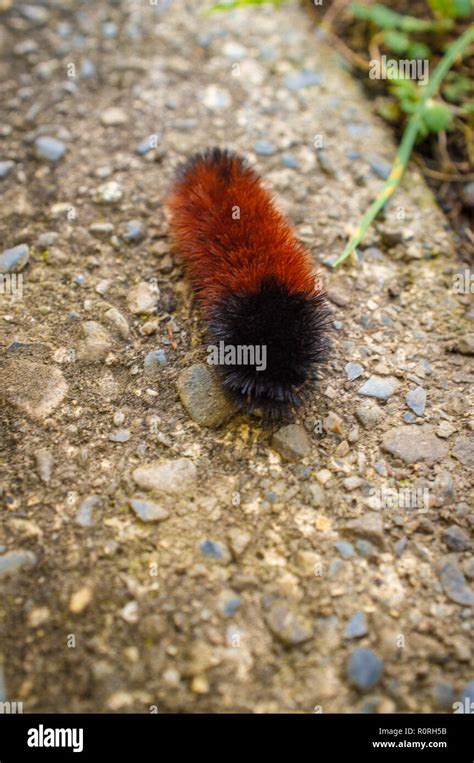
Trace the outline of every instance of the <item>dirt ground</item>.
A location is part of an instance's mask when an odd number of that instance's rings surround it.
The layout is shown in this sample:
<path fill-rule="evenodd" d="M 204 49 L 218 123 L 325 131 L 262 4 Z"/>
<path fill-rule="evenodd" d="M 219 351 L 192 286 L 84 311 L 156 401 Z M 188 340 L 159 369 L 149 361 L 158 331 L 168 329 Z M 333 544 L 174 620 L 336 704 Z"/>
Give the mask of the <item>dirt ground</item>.
<path fill-rule="evenodd" d="M 203 17 L 200 2 L 52 2 L 30 5 L 0 1 L 0 201 L 0 273 L 1 484 L 0 500 L 0 701 L 22 701 L 26 712 L 453 712 L 453 703 L 474 694 L 471 634 L 474 566 L 472 548 L 474 444 L 472 275 L 458 266 L 452 233 L 419 175 L 412 170 L 353 260 L 334 273 L 330 266 L 383 181 L 396 147 L 338 56 L 316 35 L 311 21 L 299 7 L 253 9 Z M 284 431 L 264 428 L 258 418 L 232 413 L 206 372 L 201 318 L 170 246 L 163 202 L 177 163 L 194 152 L 215 145 L 236 149 L 254 164 L 321 267 L 333 313 L 333 346 L 325 376 Z"/>

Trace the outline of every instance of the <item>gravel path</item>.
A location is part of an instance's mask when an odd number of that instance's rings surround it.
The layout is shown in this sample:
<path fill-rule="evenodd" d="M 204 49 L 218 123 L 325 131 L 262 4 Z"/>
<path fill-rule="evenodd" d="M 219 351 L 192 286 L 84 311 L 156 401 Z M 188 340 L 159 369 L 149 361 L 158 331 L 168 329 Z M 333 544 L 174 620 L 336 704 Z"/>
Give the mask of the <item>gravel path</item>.
<path fill-rule="evenodd" d="M 0 124 L 1 253 L 0 338 L 2 483 L 0 505 L 0 700 L 23 701 L 25 711 L 257 711 L 343 712 L 452 711 L 453 702 L 474 694 L 471 645 L 474 563 L 471 551 L 474 453 L 473 386 L 474 316 L 468 282 L 458 278 L 453 237 L 419 175 L 413 170 L 365 242 L 357 260 L 334 273 L 328 268 L 382 182 L 394 153 L 393 140 L 348 72 L 299 8 L 254 9 L 206 18 L 192 11 L 199 3 L 61 2 L 19 5 L 0 13 L 2 120 Z M 333 350 L 325 379 L 290 424 L 275 432 L 232 410 L 206 367 L 199 315 L 169 245 L 163 200 L 177 161 L 212 144 L 232 147 L 252 160 L 322 267 L 334 315 Z"/>

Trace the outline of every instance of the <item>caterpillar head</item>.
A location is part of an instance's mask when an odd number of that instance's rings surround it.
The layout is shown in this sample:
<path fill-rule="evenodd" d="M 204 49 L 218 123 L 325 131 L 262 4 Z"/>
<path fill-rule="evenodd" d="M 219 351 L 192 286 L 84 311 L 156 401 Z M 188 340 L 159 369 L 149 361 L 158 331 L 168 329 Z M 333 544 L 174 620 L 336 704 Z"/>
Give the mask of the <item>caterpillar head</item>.
<path fill-rule="evenodd" d="M 262 280 L 258 289 L 250 292 L 235 292 L 214 304 L 211 309 L 208 324 L 211 340 L 220 344 L 221 350 L 217 367 L 223 379 L 224 387 L 232 393 L 242 407 L 250 411 L 260 410 L 267 419 L 279 418 L 301 402 L 298 391 L 309 378 L 317 376 L 318 367 L 323 362 L 328 349 L 327 328 L 329 313 L 323 293 L 290 292 L 287 286 L 273 277 Z"/>

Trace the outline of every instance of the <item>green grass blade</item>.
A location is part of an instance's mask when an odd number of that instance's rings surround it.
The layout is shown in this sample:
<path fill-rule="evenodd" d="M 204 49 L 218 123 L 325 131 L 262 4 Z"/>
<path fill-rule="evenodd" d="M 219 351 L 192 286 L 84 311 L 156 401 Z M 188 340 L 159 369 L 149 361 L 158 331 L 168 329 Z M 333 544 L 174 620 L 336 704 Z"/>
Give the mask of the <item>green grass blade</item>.
<path fill-rule="evenodd" d="M 363 216 L 349 242 L 342 253 L 333 265 L 333 269 L 338 267 L 359 245 L 368 229 L 377 215 L 391 197 L 399 184 L 408 163 L 421 123 L 423 114 L 427 101 L 436 94 L 442 81 L 456 60 L 470 43 L 474 42 L 474 23 L 454 42 L 447 49 L 442 59 L 437 66 L 424 89 L 416 109 L 409 120 L 397 153 L 390 173 L 379 194 Z"/>

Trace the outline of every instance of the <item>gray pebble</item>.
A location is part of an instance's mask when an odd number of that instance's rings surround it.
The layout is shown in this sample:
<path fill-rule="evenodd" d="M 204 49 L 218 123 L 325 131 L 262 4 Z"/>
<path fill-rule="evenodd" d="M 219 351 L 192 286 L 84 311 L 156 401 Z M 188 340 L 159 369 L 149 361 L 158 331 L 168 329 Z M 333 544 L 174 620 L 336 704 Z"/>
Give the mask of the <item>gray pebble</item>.
<path fill-rule="evenodd" d="M 156 133 L 149 136 L 145 139 L 137 146 L 136 150 L 137 154 L 142 155 L 146 155 L 150 151 L 154 149 L 161 140 L 161 133 Z"/>
<path fill-rule="evenodd" d="M 29 259 L 29 248 L 27 244 L 20 244 L 10 249 L 4 250 L 0 255 L 0 273 L 19 272 L 25 267 Z"/>
<path fill-rule="evenodd" d="M 368 541 L 361 539 L 357 539 L 356 545 L 357 553 L 361 556 L 365 558 L 369 558 L 376 555 L 375 549 L 372 544 Z"/>
<path fill-rule="evenodd" d="M 110 235 L 114 230 L 114 225 L 109 222 L 97 222 L 89 225 L 89 231 L 95 236 L 99 238 L 104 238 Z"/>
<path fill-rule="evenodd" d="M 47 161 L 56 162 L 60 160 L 64 155 L 66 148 L 65 144 L 60 140 L 47 136 L 39 136 L 35 142 L 35 150 L 36 154 L 39 159 L 46 159 Z"/>
<path fill-rule="evenodd" d="M 124 339 L 128 339 L 130 332 L 130 328 L 128 323 L 124 316 L 114 307 L 112 307 L 104 313 L 103 318 L 106 323 L 113 329 L 115 329 L 120 336 Z"/>
<path fill-rule="evenodd" d="M 241 604 L 241 600 L 238 595 L 231 591 L 224 591 L 219 595 L 218 602 L 218 608 L 221 613 L 224 617 L 233 617 L 239 608 Z"/>
<path fill-rule="evenodd" d="M 262 140 L 256 142 L 253 147 L 254 152 L 258 155 L 267 156 L 271 156 L 275 154 L 276 150 L 272 143 L 266 140 Z"/>
<path fill-rule="evenodd" d="M 297 461 L 303 458 L 309 454 L 311 448 L 309 439 L 303 427 L 297 424 L 292 424 L 281 427 L 278 431 L 274 433 L 272 440 L 272 447 L 284 458 L 289 461 Z"/>
<path fill-rule="evenodd" d="M 383 663 L 379 657 L 370 649 L 366 648 L 359 648 L 352 651 L 348 661 L 346 670 L 349 681 L 357 688 L 362 691 L 367 691 L 374 687 L 379 681 L 381 677 L 383 669 Z"/>
<path fill-rule="evenodd" d="M 146 228 L 143 222 L 139 220 L 131 220 L 125 223 L 124 223 L 120 230 L 120 234 L 122 239 L 128 243 L 135 243 L 141 241 L 145 238 L 146 234 Z"/>
<path fill-rule="evenodd" d="M 203 555 L 209 558 L 217 560 L 224 558 L 224 547 L 220 543 L 210 540 L 204 540 L 200 545 L 200 550 Z"/>
<path fill-rule="evenodd" d="M 457 347 L 458 351 L 459 352 L 464 355 L 470 355 L 470 356 L 474 355 L 474 332 L 469 334 L 465 334 L 460 340 Z"/>
<path fill-rule="evenodd" d="M 352 544 L 344 541 L 340 541 L 335 544 L 335 547 L 339 552 L 344 559 L 348 559 L 355 556 L 355 552 Z"/>
<path fill-rule="evenodd" d="M 357 363 L 350 363 L 352 362 L 346 364 L 345 369 L 346 374 L 348 381 L 352 381 L 356 379 L 361 376 L 364 371 L 363 366 Z"/>
<path fill-rule="evenodd" d="M 124 443 L 129 440 L 131 435 L 129 430 L 125 429 L 121 429 L 111 433 L 108 438 L 110 442 Z"/>
<path fill-rule="evenodd" d="M 56 242 L 59 236 L 58 232 L 50 231 L 46 231 L 41 233 L 38 237 L 37 242 L 37 247 L 41 250 L 46 250 L 53 246 Z"/>
<path fill-rule="evenodd" d="M 419 386 L 409 391 L 406 396 L 406 403 L 416 415 L 420 417 L 424 415 L 427 396 L 426 390 L 422 387 Z"/>
<path fill-rule="evenodd" d="M 453 504 L 455 500 L 455 489 L 453 480 L 451 474 L 448 472 L 441 472 L 436 477 L 434 484 L 434 493 L 437 505 L 444 506 Z"/>
<path fill-rule="evenodd" d="M 385 401 L 391 397 L 395 391 L 398 385 L 398 381 L 393 377 L 388 377 L 372 376 L 357 390 L 357 394 L 364 396 L 376 398 Z"/>
<path fill-rule="evenodd" d="M 228 107 L 231 103 L 231 98 L 229 92 L 214 85 L 208 85 L 205 89 L 201 97 L 203 103 L 209 110 L 215 112 L 220 111 Z"/>
<path fill-rule="evenodd" d="M 114 414 L 113 418 L 113 422 L 115 426 L 120 426 L 124 423 L 125 419 L 125 414 L 121 411 L 116 411 Z"/>
<path fill-rule="evenodd" d="M 299 169 L 299 163 L 297 158 L 291 154 L 285 153 L 282 157 L 282 162 L 285 168 L 294 169 L 296 170 Z"/>
<path fill-rule="evenodd" d="M 408 542 L 406 537 L 403 537 L 397 541 L 395 545 L 395 552 L 398 558 L 399 557 L 400 557 L 406 547 Z"/>
<path fill-rule="evenodd" d="M 404 425 L 390 429 L 384 434 L 382 444 L 382 449 L 387 452 L 407 463 L 416 463 L 424 461 L 430 465 L 441 460 L 447 455 L 448 447 L 446 443 L 437 437 L 429 425 L 417 426 L 416 427 Z"/>
<path fill-rule="evenodd" d="M 93 62 L 88 59 L 84 59 L 81 64 L 80 71 L 80 77 L 84 79 L 90 79 L 96 75 L 96 68 Z"/>
<path fill-rule="evenodd" d="M 318 85 L 321 83 L 321 75 L 314 71 L 303 69 L 301 71 L 287 76 L 284 81 L 285 86 L 292 91 L 296 91 L 308 87 Z"/>
<path fill-rule="evenodd" d="M 346 638 L 360 638 L 368 634 L 366 618 L 364 611 L 359 611 L 353 614 L 348 622 L 346 627 L 345 634 Z"/>
<path fill-rule="evenodd" d="M 0 556 L 0 579 L 11 574 L 15 574 L 23 568 L 31 568 L 35 566 L 37 562 L 36 556 L 32 551 L 21 550 L 13 550 Z"/>
<path fill-rule="evenodd" d="M 168 511 L 156 503 L 138 498 L 131 498 L 130 504 L 136 515 L 144 522 L 158 522 L 163 521 L 170 516 Z"/>
<path fill-rule="evenodd" d="M 116 204 L 123 198 L 123 187 L 116 181 L 112 180 L 102 184 L 96 189 L 96 194 L 95 198 L 98 203 L 109 204 Z"/>
<path fill-rule="evenodd" d="M 104 360 L 111 348 L 112 344 L 112 339 L 108 331 L 100 324 L 94 321 L 85 321 L 81 327 L 84 338 L 79 344 L 77 351 L 77 357 L 80 361 L 93 363 Z"/>
<path fill-rule="evenodd" d="M 347 532 L 366 539 L 381 545 L 383 542 L 383 524 L 381 516 L 378 513 L 372 512 L 348 521 L 344 527 Z"/>
<path fill-rule="evenodd" d="M 129 120 L 126 113 L 122 108 L 112 106 L 106 109 L 101 113 L 100 118 L 101 123 L 105 126 L 119 126 L 124 124 Z"/>
<path fill-rule="evenodd" d="M 355 412 L 357 418 L 364 427 L 365 429 L 369 430 L 374 428 L 384 416 L 383 410 L 374 402 L 364 402 L 358 406 Z"/>
<path fill-rule="evenodd" d="M 61 371 L 55 367 L 45 366 L 39 363 L 35 363 L 25 359 L 16 359 L 10 368 L 9 373 L 2 378 L 3 394 L 6 399 L 34 420 L 41 421 L 51 414 L 59 405 L 67 394 L 68 386 Z"/>
<path fill-rule="evenodd" d="M 83 499 L 77 511 L 75 520 L 77 524 L 83 527 L 91 527 L 95 524 L 94 513 L 95 508 L 101 503 L 101 499 L 99 495 L 90 495 Z"/>
<path fill-rule="evenodd" d="M 443 536 L 444 541 L 450 550 L 458 552 L 468 551 L 471 545 L 470 540 L 466 532 L 456 525 L 452 525 L 444 531 Z"/>
<path fill-rule="evenodd" d="M 130 290 L 127 299 L 127 304 L 130 311 L 131 312 L 136 315 L 143 314 L 148 314 L 156 312 L 158 300 L 160 295 L 158 287 L 155 283 L 141 282 Z"/>
<path fill-rule="evenodd" d="M 15 162 L 11 160 L 7 160 L 3 161 L 0 161 L 0 179 L 4 178 L 8 175 L 15 165 Z"/>
<path fill-rule="evenodd" d="M 452 451 L 452 455 L 465 466 L 474 471 L 474 436 L 468 437 L 457 437 Z"/>
<path fill-rule="evenodd" d="M 52 474 L 52 470 L 54 463 L 54 459 L 52 454 L 50 450 L 44 449 L 39 449 L 35 454 L 37 465 L 38 473 L 41 479 L 44 483 L 48 483 L 50 481 Z"/>
<path fill-rule="evenodd" d="M 192 419 L 202 426 L 211 427 L 217 427 L 228 421 L 234 414 L 236 409 L 233 403 L 224 393 L 214 373 L 205 364 L 195 364 L 183 370 L 178 379 L 178 391 L 182 404 Z"/>
<path fill-rule="evenodd" d="M 146 355 L 144 362 L 144 371 L 147 376 L 155 378 L 158 378 L 163 368 L 167 363 L 167 357 L 165 352 L 162 348 L 157 350 L 151 351 Z"/>
<path fill-rule="evenodd" d="M 372 171 L 375 175 L 381 179 L 386 180 L 390 173 L 391 169 L 391 165 L 388 161 L 381 157 L 373 155 L 369 159 L 369 164 Z"/>
<path fill-rule="evenodd" d="M 288 646 L 295 646 L 305 642 L 312 638 L 313 632 L 310 623 L 301 617 L 285 602 L 276 602 L 271 607 L 265 617 L 266 622 L 269 629 L 276 638 L 284 644 Z"/>
<path fill-rule="evenodd" d="M 450 600 L 462 606 L 474 606 L 474 595 L 467 585 L 465 577 L 461 569 L 457 566 L 456 562 L 448 557 L 441 560 L 438 564 L 438 572 L 441 583 L 446 594 Z"/>
<path fill-rule="evenodd" d="M 133 471 L 133 477 L 138 486 L 145 490 L 149 490 L 159 493 L 163 492 L 172 495 L 178 495 L 193 487 L 197 479 L 197 469 L 193 462 L 187 458 L 180 458 L 175 460 L 155 461 L 137 468 Z"/>

